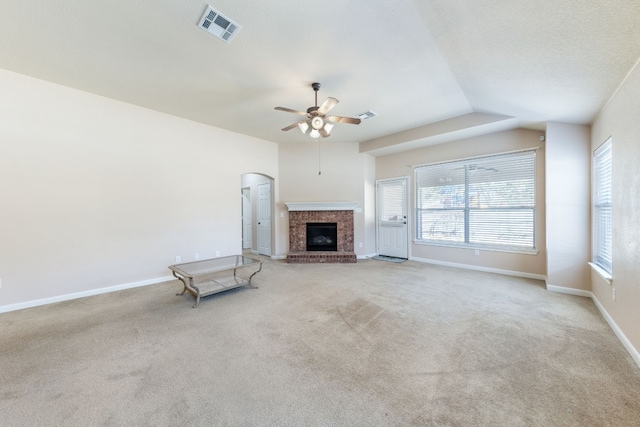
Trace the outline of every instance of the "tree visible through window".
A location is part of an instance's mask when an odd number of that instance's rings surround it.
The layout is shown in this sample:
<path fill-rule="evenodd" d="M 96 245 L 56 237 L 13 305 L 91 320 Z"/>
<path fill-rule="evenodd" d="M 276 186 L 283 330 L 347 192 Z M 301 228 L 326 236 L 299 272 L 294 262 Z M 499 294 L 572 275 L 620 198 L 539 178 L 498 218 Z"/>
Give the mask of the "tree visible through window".
<path fill-rule="evenodd" d="M 535 151 L 531 150 L 416 167 L 416 222 L 417 240 L 427 243 L 440 243 L 466 246 L 505 249 L 535 249 Z"/>

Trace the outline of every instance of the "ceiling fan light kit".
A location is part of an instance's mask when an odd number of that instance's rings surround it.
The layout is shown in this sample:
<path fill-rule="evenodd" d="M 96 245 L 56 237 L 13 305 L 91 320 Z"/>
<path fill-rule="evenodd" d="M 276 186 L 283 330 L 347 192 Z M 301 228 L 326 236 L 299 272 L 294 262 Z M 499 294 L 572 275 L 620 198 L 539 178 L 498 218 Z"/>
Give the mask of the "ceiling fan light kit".
<path fill-rule="evenodd" d="M 303 134 L 307 134 L 306 133 L 309 128 L 309 124 L 306 122 L 300 122 L 299 121 L 298 126 Z"/>
<path fill-rule="evenodd" d="M 325 100 L 322 105 L 318 106 L 317 99 L 317 93 L 321 86 L 319 82 L 315 82 L 311 85 L 315 93 L 315 105 L 308 108 L 306 112 L 291 109 L 283 107 L 275 107 L 276 110 L 283 111 L 305 116 L 307 119 L 297 123 L 287 126 L 281 130 L 287 131 L 297 126 L 304 135 L 309 131 L 309 137 L 316 139 L 321 136 L 325 138 L 329 136 L 331 131 L 336 123 L 360 124 L 361 118 L 354 118 L 338 116 L 328 116 L 326 115 L 339 101 L 335 98 L 330 97 Z"/>

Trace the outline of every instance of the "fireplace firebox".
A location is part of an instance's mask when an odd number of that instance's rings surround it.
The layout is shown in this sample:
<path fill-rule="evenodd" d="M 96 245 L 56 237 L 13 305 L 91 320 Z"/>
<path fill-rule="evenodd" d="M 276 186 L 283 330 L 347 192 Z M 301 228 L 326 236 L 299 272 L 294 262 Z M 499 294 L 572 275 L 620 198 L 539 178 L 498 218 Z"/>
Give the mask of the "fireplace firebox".
<path fill-rule="evenodd" d="M 307 251 L 337 251 L 337 223 L 306 223 L 306 237 L 307 235 L 306 248 Z"/>

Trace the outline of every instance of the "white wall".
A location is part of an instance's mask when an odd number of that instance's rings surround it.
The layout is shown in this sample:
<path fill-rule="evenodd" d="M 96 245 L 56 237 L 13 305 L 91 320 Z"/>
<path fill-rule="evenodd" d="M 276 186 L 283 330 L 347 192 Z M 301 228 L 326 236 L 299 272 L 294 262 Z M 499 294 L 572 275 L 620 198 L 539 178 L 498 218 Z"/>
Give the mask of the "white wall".
<path fill-rule="evenodd" d="M 538 147 L 536 165 L 536 244 L 538 251 L 537 255 L 523 254 L 481 250 L 477 256 L 474 250 L 412 243 L 410 247 L 410 258 L 437 263 L 449 263 L 470 268 L 487 269 L 497 271 L 517 273 L 524 276 L 542 278 L 546 273 L 546 255 L 544 193 L 545 184 L 544 171 L 544 143 L 539 140 L 541 132 L 521 129 L 516 129 L 427 147 L 376 158 L 376 179 L 383 179 L 410 176 L 410 210 L 415 209 L 414 165 L 426 164 L 430 163 Z M 413 240 L 415 235 L 415 225 L 412 222 L 410 232 Z"/>
<path fill-rule="evenodd" d="M 33 301 L 162 278 L 171 275 L 167 266 L 175 263 L 175 256 L 180 255 L 183 262 L 193 260 L 196 252 L 202 258 L 214 256 L 217 250 L 223 255 L 241 253 L 240 189 L 242 172 L 260 172 L 278 179 L 278 148 L 274 143 L 230 132 L 6 71 L 0 71 L 0 278 L 0 311 Z"/>
<path fill-rule="evenodd" d="M 354 212 L 354 251 L 359 256 L 371 254 L 372 240 L 375 232 L 371 216 L 375 206 L 371 196 L 374 168 L 372 155 L 358 153 L 358 144 L 321 142 L 320 145 L 310 138 L 303 139 L 301 134 L 300 143 L 290 144 L 281 144 L 279 148 L 279 199 L 276 212 L 279 229 L 278 241 L 286 243 L 286 248 L 278 254 L 284 256 L 288 251 L 288 212 L 285 202 L 357 202 L 358 210 Z"/>
<path fill-rule="evenodd" d="M 364 183 L 364 203 L 363 207 L 365 235 L 361 256 L 372 256 L 377 254 L 376 229 L 376 180 L 375 157 L 368 155 L 364 157 L 365 166 Z"/>
<path fill-rule="evenodd" d="M 590 166 L 591 162 L 590 145 L 590 127 L 550 122 L 546 125 L 545 168 L 547 186 L 546 191 L 546 230 L 547 252 L 547 285 L 589 291 L 590 287 L 589 268 L 587 264 L 590 260 L 591 229 L 590 218 Z"/>
<path fill-rule="evenodd" d="M 593 123 L 591 146 L 592 152 L 608 138 L 612 136 L 613 169 L 612 182 L 612 228 L 613 280 L 611 286 L 594 273 L 591 274 L 592 292 L 635 349 L 636 362 L 640 363 L 640 200 L 640 67 L 636 66 L 614 96 Z M 616 289 L 616 298 L 614 301 L 612 287 Z"/>

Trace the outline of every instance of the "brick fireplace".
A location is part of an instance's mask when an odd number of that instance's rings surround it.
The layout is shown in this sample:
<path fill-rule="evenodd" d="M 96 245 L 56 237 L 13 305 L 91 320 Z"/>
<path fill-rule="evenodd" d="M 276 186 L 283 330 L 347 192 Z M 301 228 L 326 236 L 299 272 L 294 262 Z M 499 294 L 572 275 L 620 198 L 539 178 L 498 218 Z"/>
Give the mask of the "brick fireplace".
<path fill-rule="evenodd" d="M 354 210 L 357 204 L 348 202 L 323 202 L 309 203 L 286 203 L 289 211 L 289 252 L 287 256 L 287 263 L 354 263 L 358 260 L 354 250 Z M 309 251 L 307 247 L 307 223 L 314 224 L 337 224 L 337 239 L 336 250 L 325 251 L 319 250 Z"/>

